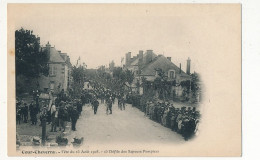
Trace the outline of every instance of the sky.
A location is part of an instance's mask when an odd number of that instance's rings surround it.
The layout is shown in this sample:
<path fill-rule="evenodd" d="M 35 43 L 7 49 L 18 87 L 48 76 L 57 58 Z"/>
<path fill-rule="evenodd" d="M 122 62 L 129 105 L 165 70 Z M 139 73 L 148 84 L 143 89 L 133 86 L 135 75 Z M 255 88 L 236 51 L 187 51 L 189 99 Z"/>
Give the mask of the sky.
<path fill-rule="evenodd" d="M 193 7 L 192 9 L 186 7 L 159 5 L 124 5 L 120 6 L 110 5 L 104 6 L 98 5 L 21 5 L 16 8 L 9 7 L 10 14 L 15 23 L 15 30 L 22 28 L 34 31 L 32 32 L 41 38 L 41 45 L 44 45 L 48 42 L 58 50 L 69 55 L 71 59 L 71 63 L 75 65 L 78 58 L 81 57 L 81 61 L 86 63 L 89 68 L 96 68 L 101 65 L 108 65 L 113 59 L 117 66 L 121 65 L 121 58 L 125 57 L 125 53 L 132 52 L 132 56 L 137 55 L 139 50 L 152 50 L 157 54 L 162 54 L 167 57 L 172 57 L 172 62 L 178 66 L 181 62 L 182 68 L 186 72 L 186 61 L 190 56 L 191 62 L 191 72 L 200 70 L 197 54 L 206 53 L 207 44 L 203 43 L 208 39 L 204 37 L 210 36 L 206 29 L 209 24 L 213 22 L 208 13 L 208 8 Z"/>

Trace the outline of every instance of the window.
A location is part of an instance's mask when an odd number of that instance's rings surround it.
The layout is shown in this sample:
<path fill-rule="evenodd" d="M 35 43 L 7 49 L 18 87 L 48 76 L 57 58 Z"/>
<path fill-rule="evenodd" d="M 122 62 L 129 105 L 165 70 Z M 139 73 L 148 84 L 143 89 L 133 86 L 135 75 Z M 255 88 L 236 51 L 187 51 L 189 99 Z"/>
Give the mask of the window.
<path fill-rule="evenodd" d="M 174 79 L 175 77 L 175 70 L 170 70 L 168 74 L 168 76 L 170 79 Z"/>
<path fill-rule="evenodd" d="M 55 76 L 57 71 L 57 66 L 52 65 L 51 67 L 50 65 L 49 75 L 51 76 Z"/>

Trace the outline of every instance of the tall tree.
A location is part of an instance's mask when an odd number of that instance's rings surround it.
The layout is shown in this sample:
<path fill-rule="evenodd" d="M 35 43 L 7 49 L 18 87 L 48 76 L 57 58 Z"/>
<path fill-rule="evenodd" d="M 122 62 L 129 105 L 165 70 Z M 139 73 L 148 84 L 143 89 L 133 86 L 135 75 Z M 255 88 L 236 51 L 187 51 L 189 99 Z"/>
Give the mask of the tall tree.
<path fill-rule="evenodd" d="M 16 30 L 15 33 L 15 54 L 16 70 L 16 74 L 17 76 L 22 75 L 29 78 L 36 78 L 40 76 L 42 74 L 46 76 L 48 75 L 49 69 L 48 64 L 49 56 L 46 50 L 42 50 L 40 46 L 40 38 L 35 36 L 32 31 L 21 28 L 20 30 Z"/>
<path fill-rule="evenodd" d="M 16 92 L 18 95 L 27 92 L 31 92 L 34 90 L 39 89 L 39 84 L 37 79 L 40 75 L 44 75 L 47 76 L 49 72 L 48 62 L 49 58 L 49 56 L 46 50 L 42 50 L 40 46 L 40 37 L 36 37 L 33 33 L 33 31 L 27 30 L 26 30 L 22 28 L 20 30 L 16 30 L 15 33 L 15 57 L 16 79 Z"/>

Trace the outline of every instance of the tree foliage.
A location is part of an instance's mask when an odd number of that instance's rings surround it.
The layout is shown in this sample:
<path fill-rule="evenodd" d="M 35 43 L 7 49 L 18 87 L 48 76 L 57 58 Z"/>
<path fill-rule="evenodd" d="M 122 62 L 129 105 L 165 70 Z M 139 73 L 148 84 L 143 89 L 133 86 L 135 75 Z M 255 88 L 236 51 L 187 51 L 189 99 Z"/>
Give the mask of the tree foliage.
<path fill-rule="evenodd" d="M 84 82 L 86 81 L 87 76 L 87 72 L 86 68 L 82 67 L 84 66 L 78 66 L 80 67 L 73 66 L 72 71 L 73 82 L 72 87 L 73 91 L 73 95 L 77 97 L 78 95 L 79 97 L 84 86 Z"/>
<path fill-rule="evenodd" d="M 200 78 L 198 74 L 197 73 L 193 73 L 192 75 L 191 73 L 191 80 L 182 81 L 180 84 L 184 90 L 183 92 L 183 96 L 189 96 L 187 95 L 191 94 L 191 98 L 195 100 L 192 101 L 196 101 L 196 96 L 199 94 L 201 86 L 200 85 Z"/>
<path fill-rule="evenodd" d="M 154 88 L 159 94 L 159 98 L 164 99 L 169 98 L 169 97 L 171 90 L 170 90 L 172 85 L 173 87 L 176 83 L 176 81 L 167 81 L 167 76 L 165 76 L 165 72 L 162 69 L 158 68 L 155 70 L 157 71 L 157 75 L 158 75 L 155 79 L 153 83 Z"/>
<path fill-rule="evenodd" d="M 128 82 L 129 84 L 133 84 L 132 83 L 134 79 L 134 75 L 132 71 L 128 70 L 124 70 L 120 67 L 115 67 L 113 70 L 113 78 L 114 78 L 121 82 L 121 83 L 125 83 Z"/>
<path fill-rule="evenodd" d="M 40 46 L 39 37 L 36 37 L 33 33 L 33 31 L 27 30 L 26 30 L 22 28 L 20 30 L 16 30 L 15 33 L 15 53 L 16 71 L 16 75 L 24 75 L 25 77 L 32 78 L 36 78 L 40 76 L 42 74 L 46 76 L 48 75 L 49 69 L 48 64 L 49 56 L 46 50 L 42 50 Z"/>

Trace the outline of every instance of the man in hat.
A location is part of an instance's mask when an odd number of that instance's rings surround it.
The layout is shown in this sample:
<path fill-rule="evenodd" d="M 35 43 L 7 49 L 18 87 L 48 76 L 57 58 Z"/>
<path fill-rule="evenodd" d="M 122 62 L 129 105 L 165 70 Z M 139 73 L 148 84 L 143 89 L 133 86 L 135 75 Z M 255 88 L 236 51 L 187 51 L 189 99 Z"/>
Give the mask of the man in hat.
<path fill-rule="evenodd" d="M 83 105 L 80 99 L 78 99 L 77 102 L 77 110 L 80 115 L 82 111 L 82 107 Z"/>
<path fill-rule="evenodd" d="M 97 99 L 94 99 L 92 104 L 94 108 L 94 114 L 98 113 L 97 112 L 97 108 L 98 110 L 99 103 Z"/>
<path fill-rule="evenodd" d="M 77 106 L 75 104 L 71 112 L 72 129 L 74 131 L 76 131 L 76 124 L 79 117 L 79 114 L 77 110 Z"/>
<path fill-rule="evenodd" d="M 58 115 L 60 126 L 59 124 L 59 129 L 61 132 L 62 128 L 64 133 L 65 129 L 65 122 L 67 119 L 65 111 L 65 104 L 62 100 L 60 107 L 59 108 Z"/>
<path fill-rule="evenodd" d="M 37 123 L 37 119 L 38 109 L 36 105 L 36 103 L 34 100 L 32 106 L 31 111 L 31 115 L 32 125 L 36 125 Z"/>

